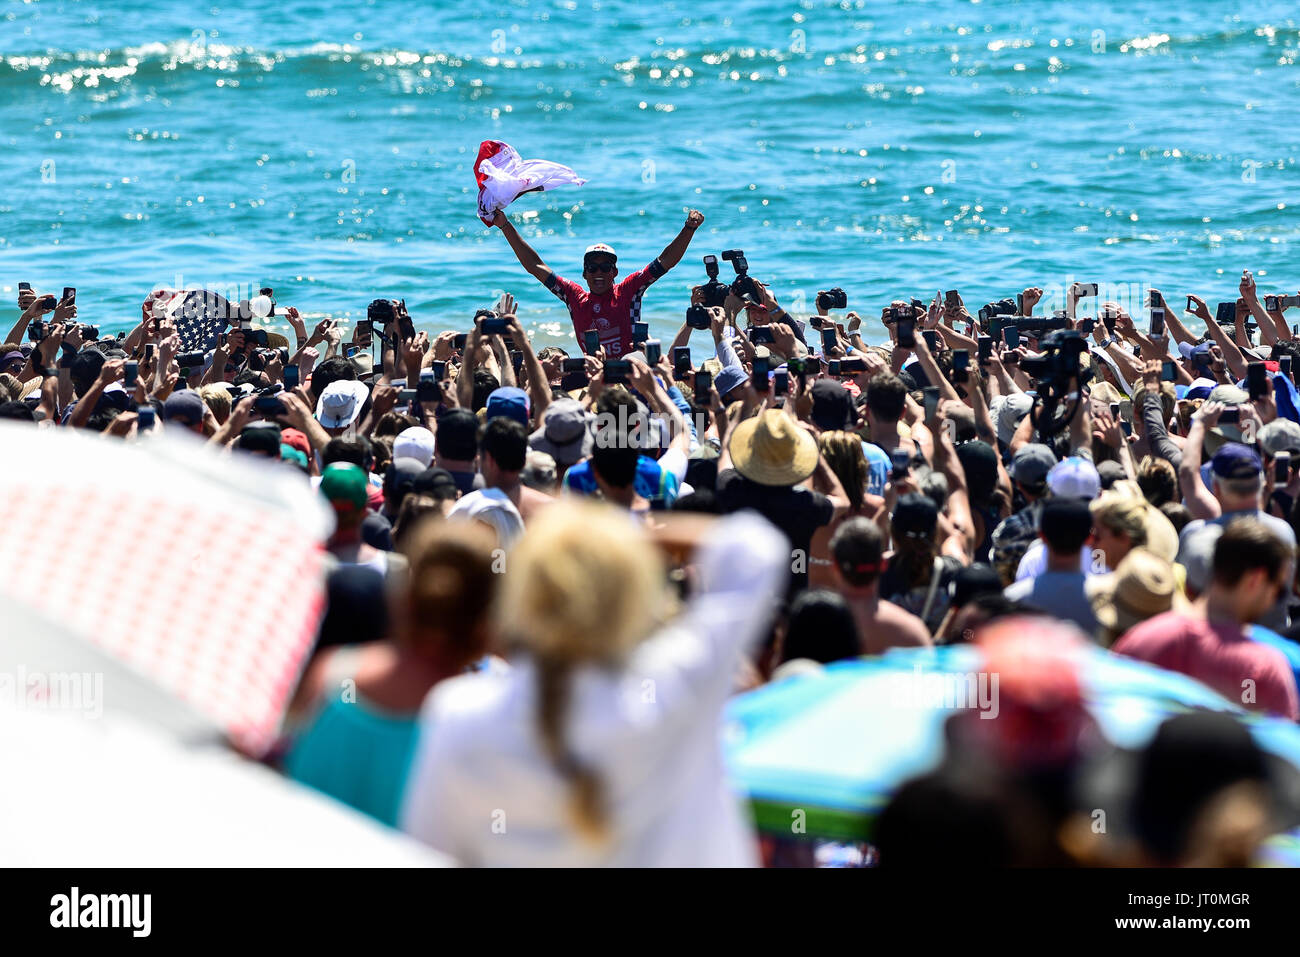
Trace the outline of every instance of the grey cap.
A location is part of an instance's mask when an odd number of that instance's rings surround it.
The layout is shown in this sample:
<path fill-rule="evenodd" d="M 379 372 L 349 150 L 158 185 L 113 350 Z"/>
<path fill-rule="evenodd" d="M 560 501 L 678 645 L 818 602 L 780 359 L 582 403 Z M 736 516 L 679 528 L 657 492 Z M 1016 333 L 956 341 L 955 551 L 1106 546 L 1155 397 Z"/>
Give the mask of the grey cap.
<path fill-rule="evenodd" d="M 1300 455 L 1300 425 L 1290 419 L 1278 418 L 1264 426 L 1259 433 L 1259 441 L 1264 451 L 1270 455 L 1275 455 L 1279 452 L 1286 451 L 1296 455 Z"/>
<path fill-rule="evenodd" d="M 1034 487 L 1044 487 L 1048 474 L 1058 461 L 1052 450 L 1045 445 L 1037 443 L 1023 445 L 1014 455 L 1009 472 L 1011 478 L 1027 486 Z"/>

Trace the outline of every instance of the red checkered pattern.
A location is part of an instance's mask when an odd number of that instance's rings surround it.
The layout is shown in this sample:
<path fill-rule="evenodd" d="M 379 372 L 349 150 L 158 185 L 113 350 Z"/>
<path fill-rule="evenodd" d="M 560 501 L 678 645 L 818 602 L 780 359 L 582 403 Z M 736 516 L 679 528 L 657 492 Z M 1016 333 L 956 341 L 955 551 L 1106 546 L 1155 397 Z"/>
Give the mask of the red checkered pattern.
<path fill-rule="evenodd" d="M 223 511 L 141 483 L 140 491 L 100 490 L 85 479 L 44 476 L 36 468 L 25 485 L 2 483 L 5 505 L 4 547 L 0 547 L 0 589 L 98 646 L 190 704 L 198 712 L 218 723 L 240 746 L 253 753 L 263 753 L 271 743 L 314 639 L 323 607 L 323 554 L 318 543 L 287 517 L 268 507 Z"/>

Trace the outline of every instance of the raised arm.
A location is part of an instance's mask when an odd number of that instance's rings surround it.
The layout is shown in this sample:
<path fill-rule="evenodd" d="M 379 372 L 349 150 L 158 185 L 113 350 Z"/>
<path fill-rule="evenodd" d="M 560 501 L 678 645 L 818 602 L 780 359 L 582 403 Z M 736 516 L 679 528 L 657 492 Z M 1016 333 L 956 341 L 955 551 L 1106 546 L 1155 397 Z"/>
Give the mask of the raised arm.
<path fill-rule="evenodd" d="M 498 210 L 492 223 L 503 233 L 519 261 L 526 271 L 540 282 L 546 283 L 553 273 L 536 252 L 518 232 L 503 212 Z"/>
<path fill-rule="evenodd" d="M 679 233 L 657 258 L 665 270 L 670 270 L 679 263 L 687 250 L 696 229 L 704 222 L 704 216 L 700 211 L 693 209 L 688 211 L 685 223 Z"/>

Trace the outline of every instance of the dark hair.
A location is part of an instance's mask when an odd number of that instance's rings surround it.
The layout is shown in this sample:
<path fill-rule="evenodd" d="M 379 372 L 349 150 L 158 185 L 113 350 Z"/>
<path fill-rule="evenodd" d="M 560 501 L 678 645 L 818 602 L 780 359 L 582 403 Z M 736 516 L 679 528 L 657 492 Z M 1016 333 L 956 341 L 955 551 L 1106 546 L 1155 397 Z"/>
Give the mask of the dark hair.
<path fill-rule="evenodd" d="M 906 385 L 899 377 L 886 371 L 879 373 L 869 381 L 866 392 L 866 404 L 873 415 L 883 421 L 897 421 L 902 417 L 908 392 Z"/>
<path fill-rule="evenodd" d="M 1058 555 L 1077 554 L 1085 544 L 1093 529 L 1092 517 L 1087 502 L 1070 499 L 1050 499 L 1044 505 L 1040 520 L 1040 531 L 1049 551 Z"/>
<path fill-rule="evenodd" d="M 35 412 L 22 401 L 11 400 L 0 404 L 0 419 L 8 419 L 35 422 Z"/>
<path fill-rule="evenodd" d="M 370 441 L 363 436 L 346 437 L 340 436 L 331 439 L 321 452 L 322 467 L 338 462 L 352 463 L 368 471 L 372 468 L 374 456 Z"/>
<path fill-rule="evenodd" d="M 474 370 L 473 379 L 472 401 L 471 410 L 476 411 L 485 407 L 489 396 L 501 386 L 498 378 L 485 368 L 479 367 Z"/>
<path fill-rule="evenodd" d="M 435 454 L 446 460 L 459 461 L 473 460 L 477 454 L 477 441 L 478 423 L 475 414 L 466 409 L 455 409 L 447 412 L 438 419 L 435 437 Z"/>
<path fill-rule="evenodd" d="M 800 658 L 811 659 L 825 664 L 860 655 L 860 645 L 855 619 L 845 600 L 836 592 L 824 589 L 803 591 L 795 600 L 790 609 L 782 655 L 784 661 Z"/>
<path fill-rule="evenodd" d="M 489 455 L 500 469 L 506 472 L 522 472 L 527 456 L 529 435 L 524 426 L 516 420 L 501 416 L 497 416 L 487 422 L 480 431 L 479 444 L 481 452 Z"/>
<path fill-rule="evenodd" d="M 372 434 L 375 437 L 395 437 L 408 428 L 423 425 L 416 418 L 406 413 L 395 410 L 391 410 L 380 417 Z"/>
<path fill-rule="evenodd" d="M 883 570 L 884 543 L 882 534 L 876 523 L 863 517 L 855 517 L 842 522 L 830 539 L 829 547 L 839 572 L 848 583 L 856 587 L 867 587 L 878 579 Z"/>
<path fill-rule="evenodd" d="M 84 430 L 95 432 L 104 432 L 121 411 L 112 405 L 104 404 L 98 406 L 87 419 L 84 425 Z"/>
<path fill-rule="evenodd" d="M 626 488 L 634 483 L 640 453 L 624 436 L 621 441 L 608 444 L 598 444 L 593 450 L 591 460 L 593 470 L 610 485 L 616 488 Z"/>
<path fill-rule="evenodd" d="M 98 377 L 106 360 L 105 356 L 97 349 L 85 348 L 76 354 L 70 365 L 70 375 L 76 397 L 81 398 L 91 387 Z"/>
<path fill-rule="evenodd" d="M 256 388 L 263 388 L 266 384 L 266 378 L 263 373 L 249 369 L 245 369 L 236 376 L 230 383 L 235 386 L 241 386 L 248 383 Z"/>
<path fill-rule="evenodd" d="M 1283 541 L 1258 519 L 1243 516 L 1230 522 L 1218 540 L 1214 551 L 1212 571 L 1214 583 L 1227 587 L 1237 586 L 1246 574 L 1261 569 L 1267 571 L 1271 580 L 1279 580 L 1293 555 L 1293 547 Z"/>
<path fill-rule="evenodd" d="M 310 381 L 310 389 L 313 399 L 318 400 L 326 388 L 333 382 L 343 380 L 357 380 L 356 367 L 345 357 L 336 356 L 323 361 L 313 370 Z"/>
<path fill-rule="evenodd" d="M 963 608 L 974 609 L 976 617 L 975 627 L 948 639 L 949 644 L 969 643 L 975 629 L 981 626 L 1003 618 L 1037 614 L 1037 610 L 1024 603 L 1010 599 L 1000 592 L 986 592 L 974 596 Z"/>
<path fill-rule="evenodd" d="M 1159 506 L 1159 511 L 1168 518 L 1177 533 L 1181 533 L 1186 526 L 1192 519 L 1190 511 L 1186 506 L 1176 501 L 1171 501 Z"/>

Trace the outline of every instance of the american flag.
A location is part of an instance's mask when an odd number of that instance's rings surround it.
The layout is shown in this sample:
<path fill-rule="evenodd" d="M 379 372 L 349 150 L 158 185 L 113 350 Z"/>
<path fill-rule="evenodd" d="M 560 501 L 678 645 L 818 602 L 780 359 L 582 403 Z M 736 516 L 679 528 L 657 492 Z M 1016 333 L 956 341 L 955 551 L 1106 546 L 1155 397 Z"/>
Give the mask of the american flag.
<path fill-rule="evenodd" d="M 161 307 L 165 315 L 176 323 L 181 342 L 181 353 L 205 351 L 212 345 L 217 334 L 224 329 L 237 307 L 218 294 L 204 290 L 187 290 L 175 294 Z"/>
<path fill-rule="evenodd" d="M 7 634 L 14 647 L 34 640 L 46 649 L 64 645 L 72 658 L 79 643 L 88 643 L 152 686 L 181 701 L 253 754 L 269 748 L 314 641 L 324 601 L 324 541 L 334 518 L 305 483 L 285 469 L 238 456 L 218 456 L 184 434 L 165 432 L 134 443 L 90 439 L 75 429 L 50 429 L 0 423 L 0 454 L 39 468 L 0 470 L 0 490 L 10 522 L 0 543 L 0 604 L 16 612 L 0 629 L 21 628 L 24 619 L 40 622 L 36 634 Z M 105 681 L 106 706 L 129 709 L 139 696 L 126 681 Z"/>

